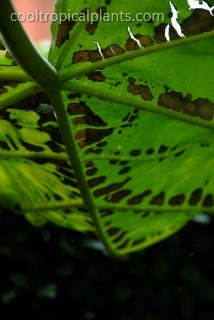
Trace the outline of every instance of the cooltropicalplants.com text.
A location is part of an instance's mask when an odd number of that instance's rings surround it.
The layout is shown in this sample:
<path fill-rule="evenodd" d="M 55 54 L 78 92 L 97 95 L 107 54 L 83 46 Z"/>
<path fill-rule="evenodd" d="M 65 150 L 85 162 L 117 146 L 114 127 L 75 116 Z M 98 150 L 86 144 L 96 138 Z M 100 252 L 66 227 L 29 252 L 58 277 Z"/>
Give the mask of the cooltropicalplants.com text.
<path fill-rule="evenodd" d="M 50 21 L 54 22 L 57 21 L 61 23 L 65 21 L 84 22 L 95 22 L 99 21 L 110 22 L 146 22 L 150 21 L 163 22 L 165 21 L 165 17 L 164 13 L 158 12 L 154 13 L 150 12 L 139 12 L 134 15 L 132 13 L 120 11 L 121 12 L 111 12 L 113 13 L 103 12 L 102 8 L 95 12 L 91 12 L 88 8 L 83 12 L 77 13 L 73 12 L 61 13 L 60 14 L 54 13 L 49 13 L 36 9 L 36 12 L 23 13 L 23 12 L 11 14 L 11 20 L 15 22 L 15 21 L 26 22 L 24 21 L 33 22 L 46 22 Z"/>

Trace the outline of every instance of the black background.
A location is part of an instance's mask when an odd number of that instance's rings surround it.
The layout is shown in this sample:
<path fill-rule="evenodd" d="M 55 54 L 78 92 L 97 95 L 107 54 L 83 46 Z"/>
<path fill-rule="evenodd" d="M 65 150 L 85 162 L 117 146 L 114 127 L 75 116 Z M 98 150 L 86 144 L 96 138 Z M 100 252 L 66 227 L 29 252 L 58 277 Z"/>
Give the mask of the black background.
<path fill-rule="evenodd" d="M 92 236 L 87 234 L 81 234 L 49 225 L 42 229 L 37 229 L 29 225 L 23 218 L 8 212 L 0 214 L 0 320 L 14 319 L 49 320 L 62 319 L 83 320 L 92 319 L 143 320 L 175 319 L 214 320 L 214 289 L 212 277 L 214 264 L 213 222 L 207 225 L 203 225 L 192 222 L 177 234 L 141 252 L 132 255 L 120 261 L 106 255 Z M 68 312 L 66 316 L 62 316 L 64 312 Z M 92 245 L 97 249 L 91 249 Z"/>

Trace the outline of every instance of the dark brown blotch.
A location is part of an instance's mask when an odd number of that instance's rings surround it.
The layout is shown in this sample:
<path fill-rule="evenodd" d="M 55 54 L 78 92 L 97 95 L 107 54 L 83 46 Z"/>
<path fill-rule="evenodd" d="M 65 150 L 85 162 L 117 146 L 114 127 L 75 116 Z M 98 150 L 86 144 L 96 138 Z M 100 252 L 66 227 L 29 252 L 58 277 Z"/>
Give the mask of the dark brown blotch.
<path fill-rule="evenodd" d="M 213 119 L 214 113 L 214 103 L 213 103 L 208 99 L 204 99 L 200 98 L 196 100 L 195 99 L 194 103 L 197 109 L 198 109 L 198 113 L 199 117 L 205 120 L 211 121 Z"/>
<path fill-rule="evenodd" d="M 117 191 L 123 188 L 125 185 L 126 184 L 132 179 L 130 178 L 128 178 L 123 181 L 124 182 L 118 183 L 114 183 L 109 185 L 104 188 L 101 188 L 94 191 L 94 196 L 96 197 L 100 197 L 108 194 L 112 192 Z"/>
<path fill-rule="evenodd" d="M 192 206 L 194 206 L 198 204 L 201 200 L 203 192 L 203 189 L 199 188 L 200 189 L 196 189 L 192 194 L 189 200 L 189 204 Z"/>
<path fill-rule="evenodd" d="M 146 35 L 142 35 L 138 33 L 134 35 L 135 38 L 140 41 L 141 45 L 144 47 L 148 47 L 155 44 L 153 40 L 150 36 Z M 127 51 L 131 51 L 140 49 L 139 46 L 136 41 L 129 37 L 127 40 L 126 45 L 126 49 Z"/>
<path fill-rule="evenodd" d="M 143 238 L 141 238 L 137 240 L 133 241 L 132 246 L 137 246 L 142 244 L 145 243 L 146 239 L 144 236 Z"/>
<path fill-rule="evenodd" d="M 152 192 L 151 190 L 148 190 L 146 191 L 141 194 L 135 196 L 129 199 L 127 202 L 128 205 L 133 205 L 140 204 L 144 199 L 145 198 L 149 196 Z"/>
<path fill-rule="evenodd" d="M 132 191 L 130 190 L 121 190 L 115 193 L 110 196 L 108 196 L 104 199 L 107 201 L 113 203 L 118 203 L 124 199 L 126 197 L 131 194 Z"/>
<path fill-rule="evenodd" d="M 130 155 L 134 157 L 136 157 L 140 155 L 141 154 L 141 150 L 134 150 L 130 152 Z"/>
<path fill-rule="evenodd" d="M 120 232 L 122 230 L 120 228 L 114 227 L 115 228 L 111 228 L 107 230 L 107 232 L 109 236 L 114 236 Z"/>
<path fill-rule="evenodd" d="M 214 206 L 214 196 L 212 194 L 208 194 L 204 199 L 203 201 L 203 205 L 204 207 L 208 207 L 209 208 Z"/>
<path fill-rule="evenodd" d="M 125 167 L 119 171 L 119 174 L 122 175 L 127 173 L 132 169 L 130 168 L 132 167 L 128 166 L 126 167 Z"/>
<path fill-rule="evenodd" d="M 162 107 L 169 108 L 167 109 L 172 109 L 179 112 L 182 111 L 182 107 L 183 105 L 182 100 L 183 102 L 183 97 L 182 93 L 177 92 L 173 91 L 171 92 L 167 92 L 160 95 L 158 101 L 158 105 Z"/>
<path fill-rule="evenodd" d="M 92 176 L 96 174 L 98 170 L 96 170 L 98 169 L 94 167 L 86 171 L 86 175 L 88 176 Z"/>
<path fill-rule="evenodd" d="M 76 21 L 68 20 L 64 20 L 66 21 L 63 21 L 59 24 L 57 36 L 56 45 L 59 49 L 69 38 L 69 33 L 72 29 L 76 23 Z"/>
<path fill-rule="evenodd" d="M 67 111 L 69 115 L 82 115 L 82 120 L 78 117 L 76 122 L 75 123 L 75 124 L 79 125 L 78 124 L 82 123 L 86 124 L 90 126 L 105 126 L 108 124 L 102 120 L 102 118 L 95 114 L 86 104 L 86 103 L 81 101 L 80 103 L 70 103 L 67 108 Z"/>
<path fill-rule="evenodd" d="M 102 177 L 93 178 L 89 180 L 88 179 L 88 184 L 90 188 L 93 188 L 99 185 L 100 184 L 104 183 L 106 179 L 106 177 L 104 176 L 100 176 Z"/>
<path fill-rule="evenodd" d="M 126 52 L 125 51 L 125 50 L 117 44 L 112 44 L 103 49 L 103 53 L 105 58 L 109 58 L 120 55 Z"/>
<path fill-rule="evenodd" d="M 161 145 L 158 151 L 159 154 L 165 153 L 169 148 L 167 146 L 163 145 Z"/>
<path fill-rule="evenodd" d="M 98 71 L 91 73 L 87 75 L 88 79 L 94 82 L 103 82 L 107 79 L 106 78 L 102 73 L 101 71 Z"/>
<path fill-rule="evenodd" d="M 152 200 L 150 202 L 151 206 L 152 205 L 162 206 L 164 203 L 165 198 L 165 194 L 164 192 L 160 192 L 159 194 L 152 198 Z"/>
<path fill-rule="evenodd" d="M 133 95 L 135 96 L 140 95 L 143 99 L 147 101 L 151 101 L 154 97 L 151 90 L 147 85 L 143 85 L 141 84 L 139 85 L 135 83 L 136 81 L 135 79 L 131 78 L 129 78 L 129 84 L 127 88 L 127 91 Z"/>
<path fill-rule="evenodd" d="M 173 196 L 173 197 L 169 199 L 169 204 L 173 206 L 179 206 L 183 204 L 185 200 L 185 195 L 183 194 L 178 194 L 180 195 Z"/>

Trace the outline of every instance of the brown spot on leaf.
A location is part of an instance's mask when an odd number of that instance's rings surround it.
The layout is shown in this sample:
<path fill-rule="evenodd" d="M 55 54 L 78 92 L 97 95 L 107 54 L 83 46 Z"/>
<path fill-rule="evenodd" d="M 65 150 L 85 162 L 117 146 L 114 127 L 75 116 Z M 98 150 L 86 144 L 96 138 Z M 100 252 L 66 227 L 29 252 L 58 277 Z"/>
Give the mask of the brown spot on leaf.
<path fill-rule="evenodd" d="M 168 150 L 168 147 L 164 145 L 161 145 L 158 151 L 158 153 L 161 153 L 159 154 L 164 153 Z"/>
<path fill-rule="evenodd" d="M 43 152 L 44 150 L 44 148 L 43 147 L 32 144 L 21 139 L 20 140 L 21 144 L 28 150 L 30 151 L 37 152 Z"/>
<path fill-rule="evenodd" d="M 146 151 L 146 152 L 148 155 L 152 155 L 154 153 L 154 149 L 151 148 Z"/>
<path fill-rule="evenodd" d="M 91 35 L 93 35 L 95 32 L 97 28 L 99 21 L 99 20 L 91 22 L 90 22 L 86 25 L 85 30 Z M 103 6 L 99 8 L 98 8 L 96 12 L 99 16 L 103 16 L 106 12 L 106 8 L 107 7 Z"/>
<path fill-rule="evenodd" d="M 90 168 L 95 166 L 94 162 L 90 161 L 92 162 L 86 162 L 85 166 L 86 168 Z"/>
<path fill-rule="evenodd" d="M 94 22 L 90 22 L 86 25 L 85 29 L 87 33 L 88 32 L 91 36 L 92 35 L 94 34 L 96 30 L 98 25 L 98 21 L 92 21 Z"/>
<path fill-rule="evenodd" d="M 128 166 L 126 167 L 125 167 L 119 171 L 119 174 L 122 175 L 127 173 L 132 169 L 130 168 L 132 167 Z"/>
<path fill-rule="evenodd" d="M 98 148 L 106 147 L 105 146 L 109 143 L 106 141 L 101 141 L 103 142 L 99 142 L 97 145 Z"/>
<path fill-rule="evenodd" d="M 141 150 L 134 150 L 130 152 L 130 155 L 134 157 L 139 156 L 141 154 Z"/>
<path fill-rule="evenodd" d="M 199 34 L 213 30 L 214 26 L 214 21 L 213 17 L 208 11 L 204 10 L 197 9 L 193 11 L 190 17 L 186 18 L 181 24 L 184 34 L 188 36 L 191 36 Z"/>
<path fill-rule="evenodd" d="M 103 49 L 103 53 L 105 57 L 106 58 L 110 58 L 125 53 L 125 50 L 117 44 L 114 44 L 110 45 Z"/>
<path fill-rule="evenodd" d="M 141 45 L 144 47 L 148 47 L 154 44 L 154 42 L 153 40 L 150 36 L 146 35 L 142 35 L 138 33 L 139 34 L 134 35 L 135 38 L 140 41 Z M 126 50 L 129 51 L 138 50 L 139 48 L 139 47 L 136 41 L 130 38 L 128 38 L 126 44 Z"/>
<path fill-rule="evenodd" d="M 183 112 L 186 114 L 191 115 L 197 117 L 199 116 L 198 108 L 197 107 L 194 103 L 190 102 L 189 102 L 185 104 L 183 108 Z"/>
<path fill-rule="evenodd" d="M 124 199 L 126 197 L 133 191 L 130 190 L 121 190 L 115 193 L 110 196 L 108 196 L 104 199 L 107 201 L 113 203 L 118 203 Z"/>
<path fill-rule="evenodd" d="M 127 91 L 133 95 L 135 96 L 137 95 L 141 95 L 142 98 L 147 101 L 151 101 L 154 97 L 152 93 L 150 88 L 146 85 L 141 85 L 143 84 L 138 85 L 134 82 L 136 82 L 136 80 L 130 77 L 129 80 L 129 84 L 127 88 Z"/>
<path fill-rule="evenodd" d="M 118 183 L 114 183 L 109 185 L 104 188 L 98 189 L 95 191 L 94 192 L 94 196 L 96 197 L 100 197 L 104 195 L 108 194 L 112 192 L 120 190 L 121 188 L 131 180 L 131 178 L 128 178 L 123 181 L 124 182 Z"/>
<path fill-rule="evenodd" d="M 72 61 L 73 64 L 78 63 L 89 62 L 87 61 L 95 62 L 100 61 L 102 60 L 102 56 L 100 54 L 98 50 L 81 50 L 83 51 L 78 51 L 74 53 Z M 115 56 L 115 55 L 119 55 L 125 52 L 125 50 L 118 45 L 117 44 L 113 44 L 101 50 L 105 58 L 109 58 Z"/>
<path fill-rule="evenodd" d="M 121 229 L 119 228 L 113 227 L 115 228 L 111 228 L 107 230 L 107 232 L 109 236 L 113 236 L 120 232 Z"/>
<path fill-rule="evenodd" d="M 162 206 L 164 204 L 165 194 L 164 192 L 160 192 L 157 196 L 153 197 L 153 198 L 150 202 L 151 206 L 152 205 Z"/>
<path fill-rule="evenodd" d="M 177 195 L 169 199 L 169 204 L 173 206 L 178 206 L 182 205 L 185 200 L 185 195 L 183 194 L 179 194 L 181 195 Z"/>
<path fill-rule="evenodd" d="M 102 73 L 101 71 L 98 71 L 91 73 L 87 75 L 88 79 L 94 82 L 103 82 L 107 79 L 106 78 Z"/>
<path fill-rule="evenodd" d="M 158 101 L 158 105 L 169 109 L 172 109 L 179 112 L 182 110 L 182 103 L 183 97 L 182 93 L 178 93 L 178 92 L 173 91 L 171 92 L 164 93 L 160 95 Z"/>
<path fill-rule="evenodd" d="M 203 206 L 206 207 L 213 207 L 214 205 L 214 196 L 212 194 L 208 194 L 205 198 L 203 202 Z"/>
<path fill-rule="evenodd" d="M 7 88 L 5 88 L 1 83 L 0 86 L 0 95 L 6 93 L 8 91 Z"/>
<path fill-rule="evenodd" d="M 196 107 L 198 110 L 199 117 L 203 119 L 211 121 L 213 119 L 214 113 L 214 104 L 208 99 L 204 99 L 200 98 L 196 100 L 195 99 L 194 103 Z"/>
<path fill-rule="evenodd" d="M 102 177 L 99 177 L 88 180 L 88 184 L 90 188 L 92 188 L 98 186 L 100 184 L 104 183 L 106 179 L 106 177 L 104 176 L 100 176 Z"/>
<path fill-rule="evenodd" d="M 103 140 L 103 138 L 112 134 L 114 129 L 112 128 L 108 128 L 110 129 L 88 129 L 82 130 L 77 133 L 76 134 L 76 140 L 82 140 L 81 145 L 79 142 L 80 147 L 84 147 L 95 143 Z"/>
<path fill-rule="evenodd" d="M 69 33 L 72 29 L 76 23 L 76 21 L 68 20 L 64 20 L 66 21 L 63 21 L 59 24 L 57 36 L 56 45 L 59 49 L 69 38 Z"/>
<path fill-rule="evenodd" d="M 124 249 L 128 246 L 129 240 L 127 240 L 124 242 L 119 246 L 118 245 L 118 249 L 122 250 L 123 249 Z"/>
<path fill-rule="evenodd" d="M 200 187 L 199 189 L 196 189 L 192 194 L 189 200 L 189 204 L 193 206 L 197 205 L 200 201 L 202 196 L 203 191 Z"/>
<path fill-rule="evenodd" d="M 68 105 L 67 110 L 68 114 L 73 115 L 82 115 L 82 119 L 81 123 L 82 123 L 84 123 L 90 126 L 105 126 L 108 124 L 102 120 L 102 118 L 97 115 L 95 115 L 93 111 L 87 106 L 85 102 L 81 102 L 79 103 L 72 103 Z M 78 119 L 77 124 L 79 124 L 80 122 L 79 117 L 76 119 Z"/>
<path fill-rule="evenodd" d="M 144 237 L 142 238 L 141 238 L 137 240 L 133 241 L 132 246 L 136 246 L 141 244 L 145 242 L 146 240 L 146 238 Z"/>
<path fill-rule="evenodd" d="M 4 141 L 0 141 L 0 149 L 6 150 L 10 150 L 10 148 L 8 144 Z"/>
<path fill-rule="evenodd" d="M 123 231 L 125 232 L 123 232 L 112 241 L 115 243 L 120 242 L 125 236 L 127 233 L 128 232 Z"/>
<path fill-rule="evenodd" d="M 182 29 L 185 36 L 191 36 L 199 34 L 213 30 L 214 26 L 214 21 L 213 17 L 208 11 L 199 9 L 195 9 L 197 10 L 192 11 L 192 14 L 181 22 L 180 25 Z M 154 30 L 155 32 L 154 39 L 156 43 L 162 43 L 167 41 L 165 35 L 165 29 L 167 25 L 166 23 L 161 23 L 161 24 L 155 27 Z M 177 33 L 174 28 L 170 26 L 170 30 L 169 35 L 170 35 L 170 39 L 173 40 L 179 39 L 179 37 Z"/>
<path fill-rule="evenodd" d="M 94 62 L 102 60 L 102 58 L 98 50 L 81 50 L 83 51 L 78 51 L 74 53 L 72 62 L 73 64 L 78 63 L 88 62 L 89 61 Z"/>
<path fill-rule="evenodd" d="M 129 205 L 133 205 L 140 204 L 143 200 L 144 198 L 148 196 L 152 193 L 151 190 L 148 190 L 144 192 L 143 193 L 133 197 L 128 200 L 127 203 Z"/>
<path fill-rule="evenodd" d="M 86 171 L 86 175 L 88 176 L 92 176 L 96 174 L 97 170 L 98 169 L 94 167 Z"/>

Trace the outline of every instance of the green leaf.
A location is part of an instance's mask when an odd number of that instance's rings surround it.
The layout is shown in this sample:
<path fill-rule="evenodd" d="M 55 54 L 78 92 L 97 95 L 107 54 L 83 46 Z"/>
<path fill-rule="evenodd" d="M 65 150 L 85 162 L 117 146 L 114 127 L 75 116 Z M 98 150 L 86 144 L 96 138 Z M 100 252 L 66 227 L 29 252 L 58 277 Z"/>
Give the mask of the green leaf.
<path fill-rule="evenodd" d="M 45 114 L 39 114 L 34 110 L 28 109 L 27 105 L 23 103 L 15 109 L 8 109 L 0 113 L 1 120 L 0 133 L 0 174 L 1 178 L 0 191 L 0 202 L 1 206 L 19 213 L 24 213 L 28 220 L 35 225 L 39 226 L 50 221 L 55 223 L 60 226 L 74 229 L 80 231 L 88 231 L 93 230 L 90 218 L 86 212 L 78 208 L 83 206 L 82 202 L 76 182 L 63 147 L 57 125 L 52 112 Z"/>
<path fill-rule="evenodd" d="M 103 240 L 108 250 L 115 255 L 123 255 L 144 248 L 169 236 L 181 228 L 196 214 L 202 212 L 212 213 L 214 204 L 214 171 L 213 160 L 214 150 L 213 91 L 214 79 L 212 71 L 213 63 L 213 33 L 214 19 L 207 10 L 190 11 L 186 0 L 181 0 L 174 4 L 179 11 L 179 23 L 186 38 L 181 39 L 171 25 L 170 14 L 170 6 L 167 0 L 152 3 L 147 0 L 137 0 L 134 5 L 129 0 L 95 1 L 67 1 L 59 0 L 56 5 L 56 13 L 83 12 L 89 7 L 93 13 L 102 8 L 102 13 L 130 12 L 134 18 L 138 12 L 163 12 L 166 20 L 161 23 L 156 21 L 147 23 L 126 22 L 97 22 L 99 23 L 65 21 L 61 24 L 54 22 L 52 26 L 53 41 L 49 55 L 49 59 L 60 75 L 64 106 L 69 118 L 72 137 L 75 141 L 75 149 L 73 153 L 78 156 L 79 169 L 74 166 L 75 174 L 87 181 L 87 188 L 83 183 L 80 191 L 72 185 L 72 191 L 79 194 L 72 202 L 78 222 L 82 223 L 78 230 L 91 228 L 90 214 L 96 227 L 96 232 Z M 31 190 L 27 195 L 27 200 L 37 196 L 37 187 L 44 211 L 34 208 L 44 218 L 59 224 L 69 226 L 64 221 L 65 214 L 61 210 L 53 211 L 48 215 L 44 200 L 44 191 L 48 187 L 53 205 L 66 208 L 70 191 L 62 189 L 62 198 L 53 199 L 54 188 L 49 190 L 54 184 L 35 181 Z M 166 42 L 165 29 L 170 24 L 170 42 Z M 56 167 L 44 181 L 51 181 L 52 174 L 57 181 Z M 37 133 L 33 143 L 44 146 L 44 141 L 38 142 Z M 22 122 L 23 118 L 15 112 L 14 119 Z M 78 201 L 81 192 L 84 202 Z M 77 227 L 70 216 L 72 227 Z M 33 170 L 41 167 L 37 163 Z M 17 188 L 15 182 L 10 189 Z M 15 199 L 21 194 L 17 191 Z M 83 182 L 77 178 L 79 185 Z M 34 201 L 28 200 L 31 206 Z"/>
<path fill-rule="evenodd" d="M 72 75 L 73 81 L 63 86 L 71 91 L 64 91 L 64 103 L 70 117 L 71 127 L 78 148 L 83 170 L 87 178 L 90 194 L 94 200 L 95 219 L 100 227 L 102 235 L 111 252 L 118 254 L 124 254 L 147 246 L 166 237 L 179 229 L 197 212 L 213 212 L 213 189 L 214 185 L 213 174 L 213 131 L 201 128 L 148 112 L 124 106 L 124 104 L 138 106 L 140 102 L 153 110 L 155 107 L 171 109 L 172 117 L 177 113 L 194 117 L 196 123 L 202 119 L 213 124 L 213 91 L 214 79 L 212 71 L 214 39 L 203 35 L 199 36 L 199 41 L 191 43 L 191 36 L 212 30 L 214 23 L 211 14 L 203 10 L 189 11 L 187 1 L 179 1 L 179 21 L 184 33 L 188 37 L 179 46 L 169 43 L 165 44 L 164 32 L 166 25 L 170 22 L 168 1 L 155 2 L 138 0 L 134 5 L 129 1 L 111 1 L 106 4 L 104 1 L 78 1 L 78 5 L 72 1 L 57 1 L 57 12 L 81 12 L 90 7 L 94 11 L 102 7 L 102 11 L 110 13 L 122 11 L 131 12 L 133 17 L 139 12 L 164 12 L 166 16 L 166 24 L 150 23 L 137 24 L 132 22 L 128 25 L 134 36 L 145 48 L 140 48 L 127 31 L 127 22 L 108 23 L 99 21 L 93 24 L 78 22 L 65 22 L 60 25 L 54 23 L 52 27 L 53 41 L 49 59 L 61 73 L 63 79 Z M 179 38 L 171 26 L 170 33 L 171 39 L 175 40 Z M 129 51 L 132 51 L 132 59 L 136 51 L 136 59 L 129 60 Z M 98 49 L 97 42 L 101 49 L 101 54 Z M 147 54 L 146 50 L 154 51 Z"/>

